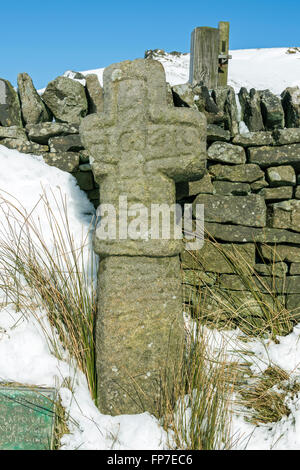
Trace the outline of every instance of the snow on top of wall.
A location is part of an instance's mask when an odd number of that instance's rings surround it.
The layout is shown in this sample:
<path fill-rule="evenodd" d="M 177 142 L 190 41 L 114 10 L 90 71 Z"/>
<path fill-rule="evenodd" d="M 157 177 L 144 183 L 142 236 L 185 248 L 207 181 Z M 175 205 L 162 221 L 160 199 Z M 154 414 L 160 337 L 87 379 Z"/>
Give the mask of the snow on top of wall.
<path fill-rule="evenodd" d="M 300 48 L 293 48 L 284 47 L 280 48 L 266 48 L 256 49 L 234 50 L 229 51 L 232 57 L 229 63 L 229 79 L 228 84 L 232 86 L 237 93 L 241 87 L 261 89 L 269 89 L 274 93 L 278 95 L 287 87 L 300 86 Z M 164 66 L 166 74 L 166 79 L 172 86 L 187 82 L 189 78 L 189 70 L 190 54 L 182 54 L 179 56 L 166 53 L 165 55 L 158 55 L 157 58 Z M 103 83 L 103 74 L 104 68 L 100 68 L 81 72 L 84 76 L 92 73 L 97 75 L 102 86 Z"/>

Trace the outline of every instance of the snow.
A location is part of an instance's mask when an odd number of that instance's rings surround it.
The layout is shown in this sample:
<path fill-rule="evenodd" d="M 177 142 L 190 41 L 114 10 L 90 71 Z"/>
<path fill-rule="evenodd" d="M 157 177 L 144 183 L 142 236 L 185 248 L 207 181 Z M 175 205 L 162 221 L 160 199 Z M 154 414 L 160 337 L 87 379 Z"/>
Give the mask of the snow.
<path fill-rule="evenodd" d="M 101 414 L 91 399 L 86 379 L 66 354 L 59 361 L 53 354 L 41 327 L 50 332 L 48 321 L 43 311 L 38 312 L 40 316 L 25 318 L 23 310 L 17 312 L 12 304 L 2 306 L 0 297 L 0 381 L 57 388 L 66 411 L 70 433 L 63 436 L 61 443 L 62 449 L 166 449 L 170 438 L 154 417 L 147 413 L 114 417 Z M 0 181 L 0 195 L 11 201 L 20 201 L 24 212 L 33 213 L 43 230 L 47 246 L 53 248 L 53 240 L 47 226 L 47 218 L 40 198 L 45 190 L 55 214 L 59 218 L 61 192 L 66 196 L 71 229 L 76 243 L 80 246 L 83 238 L 87 238 L 91 244 L 89 226 L 95 211 L 84 193 L 80 190 L 72 176 L 45 163 L 41 157 L 23 154 L 0 145 L 0 162 L 3 170 Z M 278 96 L 287 86 L 300 86 L 300 52 L 287 53 L 287 48 L 241 50 L 231 51 L 232 57 L 229 66 L 229 83 L 238 92 L 241 87 L 261 89 L 268 88 Z M 293 380 L 300 380 L 300 324 L 288 336 L 278 338 L 277 342 L 259 339 L 243 342 L 239 339 L 242 334 L 239 330 L 223 332 L 213 331 L 210 335 L 210 348 L 217 349 L 226 344 L 228 360 L 236 360 L 235 348 L 243 352 L 243 360 L 251 362 L 252 373 L 262 373 L 270 364 L 276 365 L 290 373 Z M 286 401 L 291 413 L 276 423 L 256 427 L 245 421 L 241 410 L 234 409 L 232 428 L 236 449 L 300 449 L 300 404 L 297 396 Z M 166 54 L 158 57 L 165 69 L 167 81 L 172 85 L 188 82 L 190 55 L 186 54 L 179 55 Z M 102 85 L 104 68 L 80 72 L 84 75 L 95 73 Z M 0 225 L 4 230 L 6 222 L 0 210 Z M 241 131 L 247 131 L 241 122 Z M 73 78 L 69 71 L 64 75 Z M 72 385 L 69 389 L 66 385 L 67 381 Z"/>
<path fill-rule="evenodd" d="M 290 411 L 290 415 L 284 417 L 278 422 L 256 427 L 245 421 L 241 413 L 234 413 L 232 423 L 233 427 L 232 432 L 237 440 L 235 447 L 240 450 L 246 447 L 249 450 L 282 450 L 299 450 L 300 446 L 300 394 L 292 397 L 287 397 L 285 403 Z M 262 340 L 257 340 L 247 344 L 247 349 L 250 349 L 254 355 L 255 360 L 251 367 L 253 373 L 256 374 L 262 373 L 269 365 L 276 365 L 290 374 L 289 382 L 294 380 L 299 382 L 300 378 L 300 325 L 297 325 L 291 333 L 284 337 L 277 337 L 278 343 L 272 341 Z M 253 356 L 247 357 L 245 353 L 245 360 L 253 361 Z"/>
<path fill-rule="evenodd" d="M 17 313 L 11 304 L 0 311 L 0 382 L 12 382 L 45 387 L 55 387 L 59 392 L 62 404 L 66 410 L 66 414 L 69 418 L 68 423 L 70 434 L 66 434 L 61 441 L 63 451 L 79 449 L 83 450 L 94 449 L 100 450 L 109 449 L 164 449 L 167 445 L 167 435 L 154 417 L 147 413 L 136 415 L 111 417 L 101 414 L 92 401 L 84 375 L 73 366 L 70 362 L 58 360 L 52 355 L 47 343 L 41 326 L 38 320 L 33 317 L 26 321 L 21 311 Z M 72 392 L 63 385 L 67 379 L 71 382 Z M 41 316 L 45 328 L 51 329 L 45 317 Z"/>
<path fill-rule="evenodd" d="M 283 47 L 281 48 L 270 48 L 235 50 L 229 50 L 232 58 L 229 62 L 229 72 L 228 83 L 238 92 L 242 86 L 248 89 L 255 88 L 259 90 L 269 89 L 278 96 L 286 87 L 300 86 L 300 49 L 294 48 Z M 166 74 L 166 79 L 172 86 L 188 82 L 189 77 L 189 70 L 190 54 L 186 53 L 178 56 L 167 53 L 164 55 L 157 55 L 156 60 L 160 61 L 164 67 Z M 103 85 L 103 74 L 104 68 L 101 68 L 80 72 L 85 75 L 92 73 L 97 75 L 101 85 Z M 64 74 L 71 77 L 70 71 Z M 287 53 L 288 49 L 291 53 Z"/>
<path fill-rule="evenodd" d="M 42 328 L 51 332 L 50 326 L 44 312 L 40 311 L 30 318 L 25 318 L 23 310 L 17 312 L 11 303 L 1 308 L 0 302 L 0 382 L 12 382 L 45 387 L 56 387 L 59 393 L 69 419 L 68 423 L 71 433 L 62 438 L 62 449 L 162 449 L 167 447 L 167 435 L 155 418 L 147 413 L 137 415 L 113 417 L 102 415 L 93 403 L 85 377 L 65 354 L 65 361 L 59 360 L 53 355 Z M 41 157 L 23 154 L 0 145 L 0 164 L 4 170 L 1 176 L 0 191 L 1 196 L 19 206 L 18 201 L 22 202 L 22 211 L 33 214 L 34 218 L 43 229 L 44 240 L 50 250 L 54 245 L 44 207 L 40 199 L 45 191 L 55 216 L 59 221 L 61 193 L 66 197 L 68 206 L 68 217 L 76 246 L 80 247 L 83 239 L 89 238 L 91 220 L 95 212 L 85 193 L 79 189 L 73 176 L 54 167 L 48 166 Z M 3 211 L 0 210 L 0 224 L 2 234 L 5 229 L 6 220 Z M 73 393 L 64 386 L 66 380 L 71 381 Z M 0 207 L 4 205 L 1 200 Z"/>
<path fill-rule="evenodd" d="M 231 51 L 232 59 L 229 65 L 229 84 L 238 92 L 240 88 L 244 86 L 248 89 L 255 88 L 259 90 L 268 89 L 278 95 L 287 87 L 300 86 L 300 52 L 291 53 L 287 53 L 288 48 L 274 48 L 272 49 L 259 49 L 239 50 Z"/>

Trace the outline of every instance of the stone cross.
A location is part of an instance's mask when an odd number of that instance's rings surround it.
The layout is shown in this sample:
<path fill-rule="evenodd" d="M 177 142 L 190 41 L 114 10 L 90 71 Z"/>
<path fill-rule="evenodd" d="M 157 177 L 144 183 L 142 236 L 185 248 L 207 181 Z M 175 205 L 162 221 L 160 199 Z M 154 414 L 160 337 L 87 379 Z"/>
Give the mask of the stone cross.
<path fill-rule="evenodd" d="M 170 384 L 184 337 L 179 254 L 183 246 L 181 239 L 146 239 L 145 235 L 140 240 L 120 228 L 114 239 L 104 240 L 100 233 L 104 218 L 95 232 L 94 247 L 100 258 L 98 286 L 98 310 L 96 324 L 96 356 L 98 380 L 98 404 L 102 412 L 113 414 L 154 411 L 160 398 L 160 381 L 164 375 Z M 167 91 L 164 69 L 160 63 L 150 59 L 140 59 L 111 65 L 104 72 L 104 112 L 83 118 L 80 128 L 82 140 L 92 159 L 92 166 L 95 177 L 100 186 L 100 205 L 112 204 L 119 218 L 130 216 L 130 206 L 150 208 L 151 204 L 165 204 L 170 205 L 175 203 L 175 182 L 200 178 L 204 172 L 206 156 L 206 120 L 202 114 L 192 109 L 167 107 Z"/>

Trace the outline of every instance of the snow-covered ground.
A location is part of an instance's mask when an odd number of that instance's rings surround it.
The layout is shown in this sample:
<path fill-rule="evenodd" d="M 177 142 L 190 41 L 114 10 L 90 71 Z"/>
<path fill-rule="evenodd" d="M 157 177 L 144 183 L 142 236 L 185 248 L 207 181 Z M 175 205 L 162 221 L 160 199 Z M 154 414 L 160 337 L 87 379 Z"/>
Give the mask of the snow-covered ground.
<path fill-rule="evenodd" d="M 27 320 L 22 310 L 18 312 L 11 303 L 3 307 L 5 296 L 0 289 L 0 382 L 12 382 L 45 387 L 56 387 L 69 416 L 69 426 L 71 433 L 62 439 L 62 449 L 157 449 L 165 447 L 167 438 L 166 434 L 153 417 L 146 413 L 138 415 L 114 417 L 102 415 L 92 401 L 84 375 L 73 367 L 68 358 L 61 362 L 52 354 L 39 321 L 33 316 Z M 23 154 L 0 145 L 0 161 L 4 171 L 0 180 L 0 238 L 6 227 L 4 200 L 10 201 L 21 209 L 23 213 L 31 214 L 35 221 L 42 227 L 44 239 L 50 249 L 53 243 L 46 212 L 41 198 L 46 193 L 57 220 L 59 220 L 62 205 L 61 192 L 66 198 L 68 206 L 68 217 L 75 242 L 75 246 L 80 247 L 89 232 L 90 223 L 95 211 L 84 192 L 79 189 L 73 176 L 45 163 L 41 157 Z M 72 382 L 73 394 L 63 386 L 65 378 Z M 51 329 L 42 311 L 39 316 L 47 330 Z"/>
<path fill-rule="evenodd" d="M 21 383 L 40 386 L 56 386 L 69 417 L 70 434 L 63 436 L 62 449 L 167 449 L 168 436 L 155 418 L 146 413 L 138 415 L 113 417 L 102 415 L 92 401 L 85 378 L 68 359 L 59 360 L 52 354 L 41 328 L 41 323 L 34 317 L 27 319 L 10 304 L 3 306 L 4 299 L 0 292 L 0 381 Z M 0 161 L 3 171 L 0 178 L 0 193 L 9 198 L 14 197 L 22 203 L 23 209 L 30 213 L 34 207 L 34 215 L 42 227 L 49 247 L 53 242 L 47 230 L 47 221 L 42 204 L 38 203 L 44 188 L 51 201 L 56 194 L 59 201 L 60 188 L 67 197 L 69 218 L 72 233 L 79 246 L 83 236 L 88 236 L 89 225 L 94 211 L 85 194 L 77 186 L 72 176 L 44 163 L 41 157 L 22 154 L 14 150 L 10 150 L 0 145 Z M 237 91 L 242 86 L 264 89 L 268 88 L 278 95 L 287 86 L 300 85 L 300 53 L 288 54 L 286 48 L 231 51 L 233 58 L 230 62 L 229 75 L 229 82 Z M 256 428 L 245 421 L 241 415 L 235 414 L 233 420 L 233 432 L 236 442 L 236 448 L 261 449 L 277 448 L 292 449 L 300 449 L 300 404 L 296 398 L 286 403 L 291 411 L 290 415 L 279 422 Z M 256 359 L 252 367 L 254 371 L 263 371 L 271 363 L 276 364 L 291 373 L 294 378 L 300 377 L 300 325 L 290 335 L 279 339 L 279 343 L 258 340 L 247 344 L 247 349 L 251 349 L 255 354 Z M 187 82 L 189 69 L 189 53 L 179 57 L 168 54 L 160 59 L 166 71 L 166 78 L 172 85 Z M 96 73 L 102 83 L 103 69 L 95 69 L 83 73 Z M 73 395 L 65 385 L 65 381 L 69 377 L 73 387 Z M 237 332 L 227 332 L 232 341 L 237 341 Z M 50 328 L 42 311 L 40 318 L 46 327 Z M 6 222 L 2 219 L 0 210 L 0 224 Z M 216 338 L 221 334 L 216 332 Z"/>

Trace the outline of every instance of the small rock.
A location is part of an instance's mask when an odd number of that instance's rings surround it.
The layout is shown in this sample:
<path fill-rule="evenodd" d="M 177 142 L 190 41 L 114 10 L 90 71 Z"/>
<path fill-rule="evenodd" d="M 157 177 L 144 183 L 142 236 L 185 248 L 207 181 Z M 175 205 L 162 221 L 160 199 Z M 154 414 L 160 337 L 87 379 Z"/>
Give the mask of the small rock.
<path fill-rule="evenodd" d="M 291 185 L 292 186 L 296 184 L 296 175 L 293 167 L 288 165 L 286 166 L 269 167 L 266 171 L 267 178 L 270 184 L 270 186 L 287 186 Z"/>
<path fill-rule="evenodd" d="M 210 175 L 207 172 L 202 179 L 194 181 L 186 182 L 181 182 L 176 184 L 176 197 L 178 201 L 184 198 L 196 195 L 201 193 L 206 194 L 214 194 L 214 188 L 212 184 Z"/>
<path fill-rule="evenodd" d="M 236 165 L 232 166 L 226 165 L 222 165 L 218 164 L 209 167 L 209 172 L 216 180 L 238 182 L 251 183 L 264 177 L 264 172 L 260 169 L 258 165 L 252 164 Z"/>
<path fill-rule="evenodd" d="M 46 163 L 51 166 L 54 166 L 65 172 L 73 173 L 77 171 L 79 166 L 79 154 L 75 152 L 57 152 L 53 153 L 49 153 L 43 154 L 43 158 Z"/>
<path fill-rule="evenodd" d="M 55 137 L 50 138 L 49 141 L 50 151 L 53 152 L 66 152 L 73 151 L 75 152 L 80 150 L 84 148 L 83 147 L 80 136 L 79 134 L 72 134 L 70 135 Z"/>
<path fill-rule="evenodd" d="M 265 188 L 260 191 L 259 194 L 265 198 L 265 200 L 272 201 L 278 201 L 282 200 L 291 199 L 293 196 L 293 188 L 290 186 L 280 186 L 282 187 Z"/>
<path fill-rule="evenodd" d="M 94 186 L 93 173 L 88 171 L 81 172 L 83 171 L 78 171 L 75 175 L 77 182 L 78 186 L 79 184 L 80 189 L 85 190 L 85 191 L 94 189 Z"/>
<path fill-rule="evenodd" d="M 23 140 L 28 141 L 27 136 L 24 129 L 16 126 L 6 127 L 1 127 L 0 125 L 0 139 L 4 138 L 15 139 Z"/>
<path fill-rule="evenodd" d="M 290 268 L 290 274 L 293 275 L 300 275 L 300 263 L 291 263 Z M 299 302 L 299 306 L 300 308 L 300 304 Z"/>
<path fill-rule="evenodd" d="M 292 199 L 268 205 L 269 212 L 268 216 L 269 222 L 269 226 L 274 228 L 285 229 L 293 230 L 300 233 L 300 200 Z"/>
<path fill-rule="evenodd" d="M 225 86 L 223 87 L 219 87 L 212 92 L 212 96 L 216 103 L 218 107 L 224 114 L 224 119 L 225 129 L 230 131 L 232 136 L 238 134 L 238 113 L 235 94 L 234 89 L 230 86 Z"/>
<path fill-rule="evenodd" d="M 265 130 L 271 130 L 284 127 L 284 113 L 282 105 L 280 99 L 276 96 L 269 90 L 264 90 L 260 92 L 261 102 L 261 109 Z"/>
<path fill-rule="evenodd" d="M 277 129 L 273 131 L 273 136 L 276 142 L 276 144 L 281 145 L 297 143 L 300 143 L 300 129 L 298 128 L 287 128 L 285 129 Z M 268 144 L 263 144 L 266 145 L 270 145 Z"/>
<path fill-rule="evenodd" d="M 84 86 L 79 82 L 66 77 L 59 77 L 48 84 L 42 98 L 48 107 L 52 112 L 56 120 L 60 122 L 65 122 L 73 124 L 79 124 L 82 117 L 86 116 L 88 109 L 88 105 Z"/>
<path fill-rule="evenodd" d="M 234 242 L 238 243 L 253 242 L 267 244 L 289 244 L 300 245 L 300 233 L 293 232 L 282 229 L 277 229 L 266 227 L 262 230 L 259 228 L 242 226 L 217 223 L 213 223 L 205 222 L 206 231 L 214 238 L 225 242 Z M 290 249 L 290 246 L 286 247 Z"/>
<path fill-rule="evenodd" d="M 26 128 L 28 132 L 29 139 L 41 144 L 47 144 L 49 139 L 49 138 L 57 136 L 65 136 L 71 134 L 79 134 L 79 125 L 72 125 L 65 123 L 49 122 L 44 123 L 27 125 Z"/>
<path fill-rule="evenodd" d="M 267 132 L 262 131 L 258 132 L 251 132 L 243 134 L 239 134 L 234 137 L 232 143 L 238 145 L 240 145 L 244 147 L 253 147 L 260 146 L 273 145 L 274 143 L 274 139 L 271 132 Z"/>
<path fill-rule="evenodd" d="M 84 163 L 86 164 L 80 164 L 79 166 L 79 170 L 84 172 L 88 171 L 92 171 L 92 168 L 90 164 L 88 163 Z"/>
<path fill-rule="evenodd" d="M 208 157 L 208 160 L 219 161 L 217 162 L 236 164 L 244 164 L 246 161 L 246 156 L 244 148 L 239 146 L 233 145 L 229 143 L 225 142 L 214 142 L 209 148 L 207 153 Z"/>
<path fill-rule="evenodd" d="M 262 131 L 264 130 L 264 126 L 261 112 L 260 101 L 260 96 L 259 92 L 254 89 L 251 89 L 249 94 L 246 88 L 242 88 L 238 94 L 242 110 L 242 119 L 247 126 L 250 132 Z"/>
<path fill-rule="evenodd" d="M 271 265 L 263 264 L 265 263 L 257 264 L 255 266 L 255 270 L 259 275 L 264 276 L 273 276 L 281 278 L 285 277 L 288 271 L 288 267 L 286 263 L 280 262 L 276 262 L 278 263 L 272 263 Z"/>
<path fill-rule="evenodd" d="M 247 183 L 236 183 L 224 181 L 215 181 L 213 184 L 214 189 L 216 194 L 233 195 L 247 195 L 251 193 L 251 188 L 249 184 Z"/>
<path fill-rule="evenodd" d="M 230 132 L 216 125 L 212 124 L 208 124 L 207 127 L 207 141 L 210 143 L 217 141 L 221 142 L 224 141 L 230 141 Z"/>
<path fill-rule="evenodd" d="M 103 112 L 103 103 L 104 105 L 103 96 L 103 90 L 99 82 L 99 80 L 96 74 L 89 74 L 85 76 L 86 82 L 86 87 L 88 103 L 88 114 Z"/>
<path fill-rule="evenodd" d="M 193 204 L 193 214 L 195 217 L 196 213 L 195 208 L 196 204 L 203 204 L 205 212 L 205 221 L 210 222 L 224 223 L 242 225 L 254 227 L 266 227 L 266 207 L 264 199 L 260 196 L 253 194 L 246 196 L 232 196 L 199 194 L 196 198 Z"/>
<path fill-rule="evenodd" d="M 286 307 L 289 312 L 291 312 L 291 316 L 292 315 L 295 322 L 299 323 L 300 319 L 299 317 L 300 309 L 300 295 L 298 294 L 290 294 L 286 296 Z"/>
<path fill-rule="evenodd" d="M 9 81 L 4 79 L 0 78 L 0 126 L 10 127 L 12 126 L 23 127 L 21 115 L 21 111 L 19 98 L 17 93 L 14 89 Z"/>
<path fill-rule="evenodd" d="M 80 163 L 82 164 L 89 163 L 90 161 L 90 156 L 88 152 L 89 151 L 83 150 L 81 150 L 80 153 Z"/>
<path fill-rule="evenodd" d="M 285 124 L 287 128 L 300 128 L 300 91 L 299 87 L 288 87 L 283 91 L 281 95 L 282 99 L 282 105 L 284 110 L 285 116 Z"/>
<path fill-rule="evenodd" d="M 249 162 L 254 163 L 259 165 L 263 168 L 280 165 L 291 165 L 295 168 L 300 170 L 300 144 L 292 144 L 290 145 L 284 145 L 277 147 L 266 146 L 254 148 L 249 148 Z"/>
<path fill-rule="evenodd" d="M 70 78 L 74 80 L 85 80 L 86 77 L 81 73 L 80 72 L 72 71 L 66 71 L 64 74 L 64 76 Z"/>
<path fill-rule="evenodd" d="M 276 261 L 277 262 L 283 261 L 288 262 L 300 262 L 300 247 L 296 247 L 285 245 L 277 245 L 273 247 L 265 245 L 262 245 L 260 249 L 263 257 L 265 259 L 272 262 Z"/>
<path fill-rule="evenodd" d="M 251 184 L 251 190 L 255 192 L 256 191 L 258 191 L 264 188 L 268 187 L 268 184 L 264 178 L 261 179 L 256 181 L 252 183 Z"/>
<path fill-rule="evenodd" d="M 52 119 L 52 114 L 40 97 L 37 92 L 33 84 L 31 77 L 26 73 L 22 73 L 18 75 L 18 90 L 20 98 L 22 114 L 25 124 L 38 124 L 36 123 L 51 121 Z"/>
<path fill-rule="evenodd" d="M 192 86 L 188 83 L 177 85 L 176 85 L 172 87 L 172 89 L 174 104 L 177 107 L 190 107 L 195 109 L 199 109 L 198 108 L 195 102 L 195 95 L 194 95 Z"/>
<path fill-rule="evenodd" d="M 214 124 L 223 123 L 224 119 L 224 112 L 218 108 L 215 102 L 210 95 L 208 88 L 204 86 L 197 86 L 199 85 L 193 87 L 194 101 L 199 111 L 204 113 L 206 116 L 208 124 Z"/>
<path fill-rule="evenodd" d="M 255 244 L 246 244 L 233 246 L 230 244 L 222 244 L 222 253 L 218 245 L 211 242 L 205 242 L 204 246 L 201 250 L 197 250 L 193 255 L 186 251 L 181 254 L 181 260 L 183 268 L 196 269 L 202 268 L 204 272 L 223 273 L 230 273 L 234 272 L 234 269 L 230 263 L 225 258 L 224 254 L 229 256 L 234 253 L 240 257 L 244 258 L 248 265 L 254 266 L 255 262 Z"/>
<path fill-rule="evenodd" d="M 27 141 L 27 142 L 22 139 L 11 139 L 8 138 L 1 140 L 1 145 L 3 145 L 7 147 L 8 148 L 17 150 L 22 153 L 26 153 L 35 155 L 39 155 L 49 151 L 49 147 L 45 145 L 39 145 L 39 144 Z"/>

